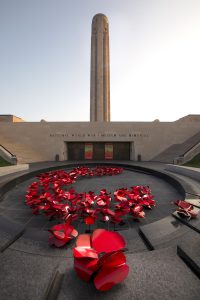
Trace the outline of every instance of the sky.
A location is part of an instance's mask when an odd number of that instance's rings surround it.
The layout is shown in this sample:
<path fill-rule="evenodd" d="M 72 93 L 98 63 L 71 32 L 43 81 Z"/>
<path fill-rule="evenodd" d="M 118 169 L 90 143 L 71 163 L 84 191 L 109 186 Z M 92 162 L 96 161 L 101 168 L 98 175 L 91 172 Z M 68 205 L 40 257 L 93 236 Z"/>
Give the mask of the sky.
<path fill-rule="evenodd" d="M 89 121 L 90 99 L 90 56 L 91 24 L 93 16 L 98 13 L 103 13 L 108 17 L 110 38 L 110 69 L 111 121 L 152 121 L 156 119 L 163 121 L 174 121 L 188 114 L 200 114 L 200 0 L 194 0 L 33 0 L 0 0 L 0 114 L 13 114 L 29 121 L 39 121 L 43 119 L 47 121 Z"/>

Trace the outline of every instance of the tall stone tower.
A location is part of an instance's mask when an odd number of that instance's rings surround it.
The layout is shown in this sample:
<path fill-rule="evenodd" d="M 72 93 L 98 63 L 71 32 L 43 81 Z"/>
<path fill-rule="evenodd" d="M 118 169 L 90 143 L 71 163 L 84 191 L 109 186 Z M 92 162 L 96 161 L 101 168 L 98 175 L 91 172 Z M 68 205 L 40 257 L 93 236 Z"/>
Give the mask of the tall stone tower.
<path fill-rule="evenodd" d="M 93 17 L 92 24 L 91 47 L 91 68 L 90 91 L 90 122 L 100 121 L 109 122 L 110 120 L 110 76 L 109 53 L 109 27 L 108 20 L 106 16 L 102 14 L 98 14 Z"/>

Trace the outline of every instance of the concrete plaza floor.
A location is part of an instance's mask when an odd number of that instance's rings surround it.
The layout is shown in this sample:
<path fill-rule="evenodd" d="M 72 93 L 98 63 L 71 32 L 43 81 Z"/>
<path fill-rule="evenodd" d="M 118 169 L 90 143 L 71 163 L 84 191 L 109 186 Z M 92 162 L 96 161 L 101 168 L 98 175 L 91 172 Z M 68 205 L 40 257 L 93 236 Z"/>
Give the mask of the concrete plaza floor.
<path fill-rule="evenodd" d="M 104 187 L 111 192 L 118 188 L 136 185 L 149 185 L 158 204 L 154 209 L 146 211 L 146 218 L 137 222 L 131 219 L 127 219 L 124 226 L 117 226 L 114 230 L 120 230 L 126 241 L 128 250 L 126 254 L 130 272 L 128 278 L 122 283 L 116 286 L 110 291 L 103 293 L 96 291 L 92 283 L 86 283 L 78 279 L 73 269 L 72 250 L 75 240 L 62 249 L 56 249 L 48 245 L 48 238 L 49 234 L 47 230 L 53 223 L 41 215 L 32 215 L 31 209 L 24 204 L 25 193 L 28 185 L 34 181 L 34 177 L 39 170 L 52 167 L 73 168 L 74 162 L 48 162 L 40 164 L 31 164 L 29 171 L 22 172 L 0 178 L 0 186 L 2 190 L 0 206 L 0 299 L 31 299 L 67 299 L 71 300 L 82 299 L 143 299 L 164 299 L 197 300 L 200 294 L 199 270 L 200 266 L 200 222 L 199 217 L 188 225 L 172 215 L 175 209 L 172 202 L 178 199 L 183 199 L 187 193 L 197 193 L 200 186 L 200 182 L 165 171 L 165 165 L 157 163 L 115 162 L 125 166 L 124 172 L 118 176 L 108 177 L 83 178 L 74 183 L 74 188 L 79 192 L 92 190 L 97 193 Z M 112 225 L 97 222 L 93 229 L 101 227 L 113 230 Z M 77 225 L 78 233 L 83 233 L 88 228 L 80 221 Z M 20 176 L 24 176 L 23 180 L 19 180 Z M 32 177 L 28 176 L 33 172 Z"/>

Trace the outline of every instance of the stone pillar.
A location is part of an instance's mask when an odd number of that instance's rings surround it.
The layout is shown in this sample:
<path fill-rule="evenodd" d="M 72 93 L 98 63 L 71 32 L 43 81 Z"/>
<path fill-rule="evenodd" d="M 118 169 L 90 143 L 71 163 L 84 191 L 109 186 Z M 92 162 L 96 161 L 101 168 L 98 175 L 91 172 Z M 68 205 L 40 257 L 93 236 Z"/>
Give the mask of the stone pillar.
<path fill-rule="evenodd" d="M 135 161 L 135 147 L 134 142 L 131 142 L 130 145 L 130 159 L 131 161 Z"/>
<path fill-rule="evenodd" d="M 102 14 L 98 14 L 93 17 L 92 24 L 91 49 L 91 68 L 90 91 L 90 122 L 100 121 L 109 122 L 110 120 L 110 77 L 109 54 L 109 27 L 108 20 L 106 16 Z"/>

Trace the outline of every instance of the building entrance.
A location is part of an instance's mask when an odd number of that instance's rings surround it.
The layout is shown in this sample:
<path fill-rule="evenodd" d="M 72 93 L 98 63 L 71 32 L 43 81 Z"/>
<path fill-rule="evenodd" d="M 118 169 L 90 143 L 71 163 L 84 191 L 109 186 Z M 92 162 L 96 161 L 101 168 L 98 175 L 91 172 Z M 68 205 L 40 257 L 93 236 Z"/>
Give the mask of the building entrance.
<path fill-rule="evenodd" d="M 68 160 L 121 160 L 130 160 L 130 143 L 128 142 L 67 142 L 68 156 Z"/>

